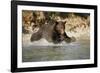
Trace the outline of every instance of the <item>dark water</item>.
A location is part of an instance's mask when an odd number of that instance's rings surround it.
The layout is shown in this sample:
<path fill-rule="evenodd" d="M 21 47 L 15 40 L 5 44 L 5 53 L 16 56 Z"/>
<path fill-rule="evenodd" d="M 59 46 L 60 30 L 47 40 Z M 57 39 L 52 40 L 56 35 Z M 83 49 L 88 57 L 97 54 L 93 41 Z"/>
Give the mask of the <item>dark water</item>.
<path fill-rule="evenodd" d="M 25 62 L 34 62 L 45 61 L 49 61 L 64 60 L 76 60 L 85 59 L 89 59 L 90 57 L 90 41 L 88 40 L 82 40 L 78 41 L 71 43 L 68 44 L 67 42 L 66 45 L 62 46 L 41 46 L 27 45 L 23 45 L 22 54 L 22 61 Z"/>

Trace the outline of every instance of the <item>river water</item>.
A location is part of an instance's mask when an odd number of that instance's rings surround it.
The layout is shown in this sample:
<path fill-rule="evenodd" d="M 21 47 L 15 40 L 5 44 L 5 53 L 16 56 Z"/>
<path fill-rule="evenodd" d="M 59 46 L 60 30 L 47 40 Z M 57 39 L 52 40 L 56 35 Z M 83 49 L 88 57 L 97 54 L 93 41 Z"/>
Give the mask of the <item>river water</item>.
<path fill-rule="evenodd" d="M 47 61 L 66 60 L 77 60 L 86 59 L 90 59 L 90 40 L 85 39 L 83 40 L 76 40 L 76 41 L 71 43 L 67 43 L 63 42 L 59 44 L 56 44 L 56 45 L 52 43 L 50 43 L 43 39 L 40 40 L 35 42 L 30 42 L 29 39 L 27 39 L 23 38 L 26 40 L 23 40 L 22 55 L 22 61 L 25 62 L 32 62 Z"/>

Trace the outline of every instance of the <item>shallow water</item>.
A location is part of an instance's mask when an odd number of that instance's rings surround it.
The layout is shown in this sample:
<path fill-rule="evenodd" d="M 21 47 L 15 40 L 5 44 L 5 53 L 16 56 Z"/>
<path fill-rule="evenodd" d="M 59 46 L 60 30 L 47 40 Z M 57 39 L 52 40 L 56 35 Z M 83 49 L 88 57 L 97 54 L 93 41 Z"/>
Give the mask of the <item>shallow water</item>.
<path fill-rule="evenodd" d="M 62 42 L 61 44 L 57 44 L 57 45 L 50 43 L 46 43 L 48 42 L 44 40 L 43 42 L 43 39 L 40 40 L 32 43 L 28 41 L 24 41 L 23 43 L 22 52 L 22 61 L 25 62 L 34 62 L 45 61 L 49 61 L 64 60 L 76 60 L 85 59 L 89 59 L 90 57 L 90 41 L 88 40 L 76 40 L 76 42 L 68 43 Z"/>

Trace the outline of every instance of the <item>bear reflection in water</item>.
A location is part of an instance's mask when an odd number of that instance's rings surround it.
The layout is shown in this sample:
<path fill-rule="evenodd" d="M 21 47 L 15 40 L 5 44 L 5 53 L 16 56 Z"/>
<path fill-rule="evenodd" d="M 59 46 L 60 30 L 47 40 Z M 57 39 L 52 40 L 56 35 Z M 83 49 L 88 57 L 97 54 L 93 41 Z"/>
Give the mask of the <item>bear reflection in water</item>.
<path fill-rule="evenodd" d="M 49 42 L 53 42 L 55 44 L 62 43 L 60 42 L 64 41 L 68 43 L 75 41 L 75 38 L 74 37 L 70 37 L 66 34 L 65 29 L 65 24 L 66 22 L 61 21 L 57 21 L 55 22 L 51 25 L 49 24 L 45 24 L 41 26 L 37 32 L 33 33 L 30 40 L 31 42 L 41 40 L 39 39 L 44 38 Z"/>

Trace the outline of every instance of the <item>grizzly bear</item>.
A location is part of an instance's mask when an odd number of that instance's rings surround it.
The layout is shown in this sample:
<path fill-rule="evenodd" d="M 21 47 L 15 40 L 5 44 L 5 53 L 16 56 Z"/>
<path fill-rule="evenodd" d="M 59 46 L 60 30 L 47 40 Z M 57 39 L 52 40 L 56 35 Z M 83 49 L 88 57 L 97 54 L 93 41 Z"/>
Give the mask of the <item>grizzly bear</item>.
<path fill-rule="evenodd" d="M 71 42 L 72 38 L 71 40 L 71 37 L 68 36 L 65 31 L 65 22 L 61 21 L 57 21 L 55 22 L 51 25 L 49 24 L 45 24 L 42 26 L 41 27 L 36 33 L 33 33 L 30 40 L 32 41 L 30 42 L 40 40 L 41 38 L 45 38 L 48 42 L 52 42 L 56 44 L 63 42 L 61 41 Z"/>

